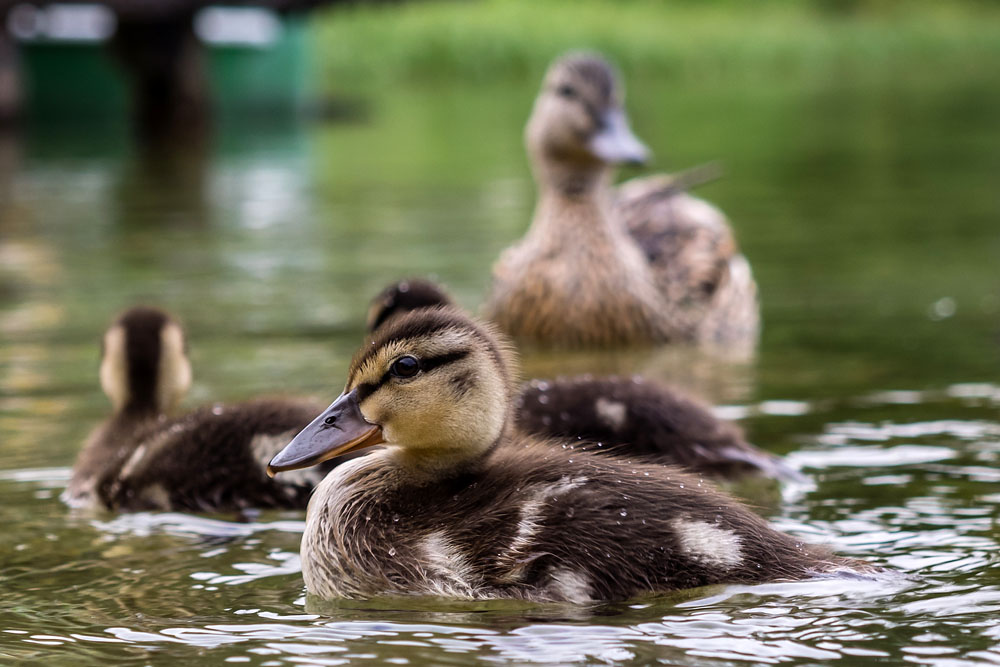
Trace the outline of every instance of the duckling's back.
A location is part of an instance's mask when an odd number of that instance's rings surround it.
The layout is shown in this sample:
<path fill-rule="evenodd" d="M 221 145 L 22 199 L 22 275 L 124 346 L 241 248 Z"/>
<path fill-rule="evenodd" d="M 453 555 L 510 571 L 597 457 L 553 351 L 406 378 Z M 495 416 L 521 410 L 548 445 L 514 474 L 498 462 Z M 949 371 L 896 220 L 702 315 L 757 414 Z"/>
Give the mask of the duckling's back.
<path fill-rule="evenodd" d="M 406 479 L 392 464 L 391 452 L 377 452 L 344 465 L 322 483 L 312 502 L 303 543 L 303 572 L 309 592 L 326 598 L 408 594 L 441 595 L 468 599 L 517 598 L 538 601 L 583 602 L 626 599 L 639 595 L 719 583 L 745 583 L 803 578 L 837 570 L 868 570 L 868 566 L 830 555 L 770 528 L 762 519 L 699 479 L 673 467 L 641 464 L 522 438 L 498 446 L 481 468 L 430 482 Z"/>
<path fill-rule="evenodd" d="M 311 402 L 286 399 L 259 399 L 231 405 L 210 405 L 178 418 L 162 422 L 158 427 L 141 435 L 132 455 L 123 462 L 120 468 L 105 475 L 98 486 L 97 492 L 102 505 L 113 510 L 239 511 L 248 508 L 303 508 L 312 490 L 331 466 L 322 466 L 275 480 L 266 475 L 266 463 L 324 407 Z"/>

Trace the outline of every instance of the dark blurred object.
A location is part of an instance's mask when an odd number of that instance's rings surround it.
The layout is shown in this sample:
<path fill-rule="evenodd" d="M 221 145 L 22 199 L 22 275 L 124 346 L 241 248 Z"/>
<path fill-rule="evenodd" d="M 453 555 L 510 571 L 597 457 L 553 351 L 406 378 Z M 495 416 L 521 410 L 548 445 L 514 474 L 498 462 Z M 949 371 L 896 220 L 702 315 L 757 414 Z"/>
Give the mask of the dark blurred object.
<path fill-rule="evenodd" d="M 219 106 L 238 113 L 253 112 L 299 111 L 304 105 L 305 75 L 304 23 L 300 15 L 307 10 L 339 0 L 72 0 L 32 1 L 0 4 L 0 122 L 10 122 L 19 117 L 57 114 L 60 120 L 72 116 L 102 115 L 122 105 L 124 92 L 112 69 L 105 66 L 103 55 L 110 55 L 127 85 L 131 113 L 137 133 L 143 140 L 172 140 L 181 135 L 202 135 Z"/>

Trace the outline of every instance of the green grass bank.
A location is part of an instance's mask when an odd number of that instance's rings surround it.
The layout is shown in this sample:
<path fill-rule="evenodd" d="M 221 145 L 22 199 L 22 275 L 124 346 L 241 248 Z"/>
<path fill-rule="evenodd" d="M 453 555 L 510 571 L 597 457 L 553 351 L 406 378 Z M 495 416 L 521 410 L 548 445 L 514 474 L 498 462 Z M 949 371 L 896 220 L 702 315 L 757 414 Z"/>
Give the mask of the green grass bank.
<path fill-rule="evenodd" d="M 1000 3 L 969 0 L 941 2 L 873 0 L 793 2 L 780 0 L 681 2 L 646 0 L 429 0 L 393 5 L 362 4 L 318 13 L 313 36 L 320 93 L 434 81 L 456 81 L 485 83 L 536 78 L 553 57 L 569 49 L 588 48 L 605 52 L 629 75 L 649 75 L 707 81 L 749 77 L 770 81 L 776 77 L 905 76 L 910 73 L 925 79 L 935 71 L 954 73 L 957 68 L 1000 73 Z"/>

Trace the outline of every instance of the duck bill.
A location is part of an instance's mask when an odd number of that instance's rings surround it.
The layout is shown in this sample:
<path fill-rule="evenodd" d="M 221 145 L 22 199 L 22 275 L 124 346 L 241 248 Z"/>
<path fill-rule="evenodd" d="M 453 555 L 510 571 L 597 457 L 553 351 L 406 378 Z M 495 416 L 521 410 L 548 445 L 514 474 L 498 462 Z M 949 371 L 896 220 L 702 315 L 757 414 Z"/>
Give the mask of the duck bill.
<path fill-rule="evenodd" d="M 604 162 L 611 164 L 617 164 L 644 165 L 650 160 L 650 151 L 635 135 L 630 128 L 626 115 L 620 108 L 606 112 L 602 119 L 602 129 L 591 139 L 589 147 L 594 156 Z"/>
<path fill-rule="evenodd" d="M 361 412 L 356 392 L 352 390 L 339 396 L 327 409 L 300 432 L 285 448 L 272 458 L 267 468 L 268 475 L 272 477 L 279 472 L 309 467 L 330 459 L 383 443 L 382 428 L 365 420 Z"/>

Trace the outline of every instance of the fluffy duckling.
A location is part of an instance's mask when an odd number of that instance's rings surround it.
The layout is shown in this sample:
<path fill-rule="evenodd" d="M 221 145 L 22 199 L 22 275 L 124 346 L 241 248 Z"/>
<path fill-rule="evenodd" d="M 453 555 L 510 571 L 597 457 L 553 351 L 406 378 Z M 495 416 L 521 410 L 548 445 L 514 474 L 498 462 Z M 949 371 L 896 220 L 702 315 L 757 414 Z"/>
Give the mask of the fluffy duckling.
<path fill-rule="evenodd" d="M 721 479 L 733 480 L 749 474 L 803 482 L 805 477 L 776 457 L 747 442 L 739 428 L 714 416 L 709 407 L 662 384 L 640 378 L 578 376 L 551 380 L 534 380 L 521 386 L 513 405 L 513 420 L 518 430 L 535 436 L 574 440 L 581 439 L 619 453 L 647 457 L 652 461 L 680 465 L 690 471 Z M 372 301 L 367 320 L 369 333 L 396 316 L 416 309 L 440 306 L 456 307 L 453 300 L 441 286 L 425 279 L 407 279 L 388 286 Z"/>
<path fill-rule="evenodd" d="M 623 93 L 617 75 L 608 63 L 593 55 L 571 54 L 553 63 L 545 78 L 524 135 L 540 193 L 531 227 L 523 239 L 505 251 L 494 266 L 492 290 L 484 313 L 507 333 L 527 342 L 571 347 L 690 342 L 742 348 L 755 343 L 759 325 L 755 284 L 747 261 L 738 250 L 724 215 L 712 206 L 681 191 L 676 181 L 667 177 L 641 179 L 616 190 L 610 186 L 615 164 L 645 162 L 649 152 L 630 130 L 623 106 Z"/>
<path fill-rule="evenodd" d="M 314 485 L 322 478 L 323 471 L 277 481 L 265 474 L 266 462 L 323 407 L 309 402 L 278 399 L 263 399 L 232 405 L 210 405 L 174 419 L 167 416 L 190 386 L 191 373 L 182 326 L 163 310 L 136 306 L 118 317 L 103 337 L 100 384 L 113 405 L 113 415 L 93 432 L 78 457 L 63 498 L 71 506 L 133 511 L 150 509 L 206 511 L 226 511 L 268 507 L 303 508 Z"/>
<path fill-rule="evenodd" d="M 469 599 L 509 598 L 580 603 L 619 599 L 716 583 L 791 580 L 844 571 L 864 571 L 870 566 L 832 555 L 775 530 L 738 502 L 672 466 L 629 463 L 614 457 L 555 446 L 509 428 L 508 415 L 516 390 L 514 353 L 487 327 L 450 308 L 423 308 L 392 319 L 379 328 L 353 359 L 343 393 L 270 462 L 270 473 L 301 468 L 380 444 L 385 446 L 336 467 L 317 487 L 309 506 L 301 550 L 303 575 L 308 592 L 322 598 L 363 598 L 382 595 L 433 595 Z"/>

